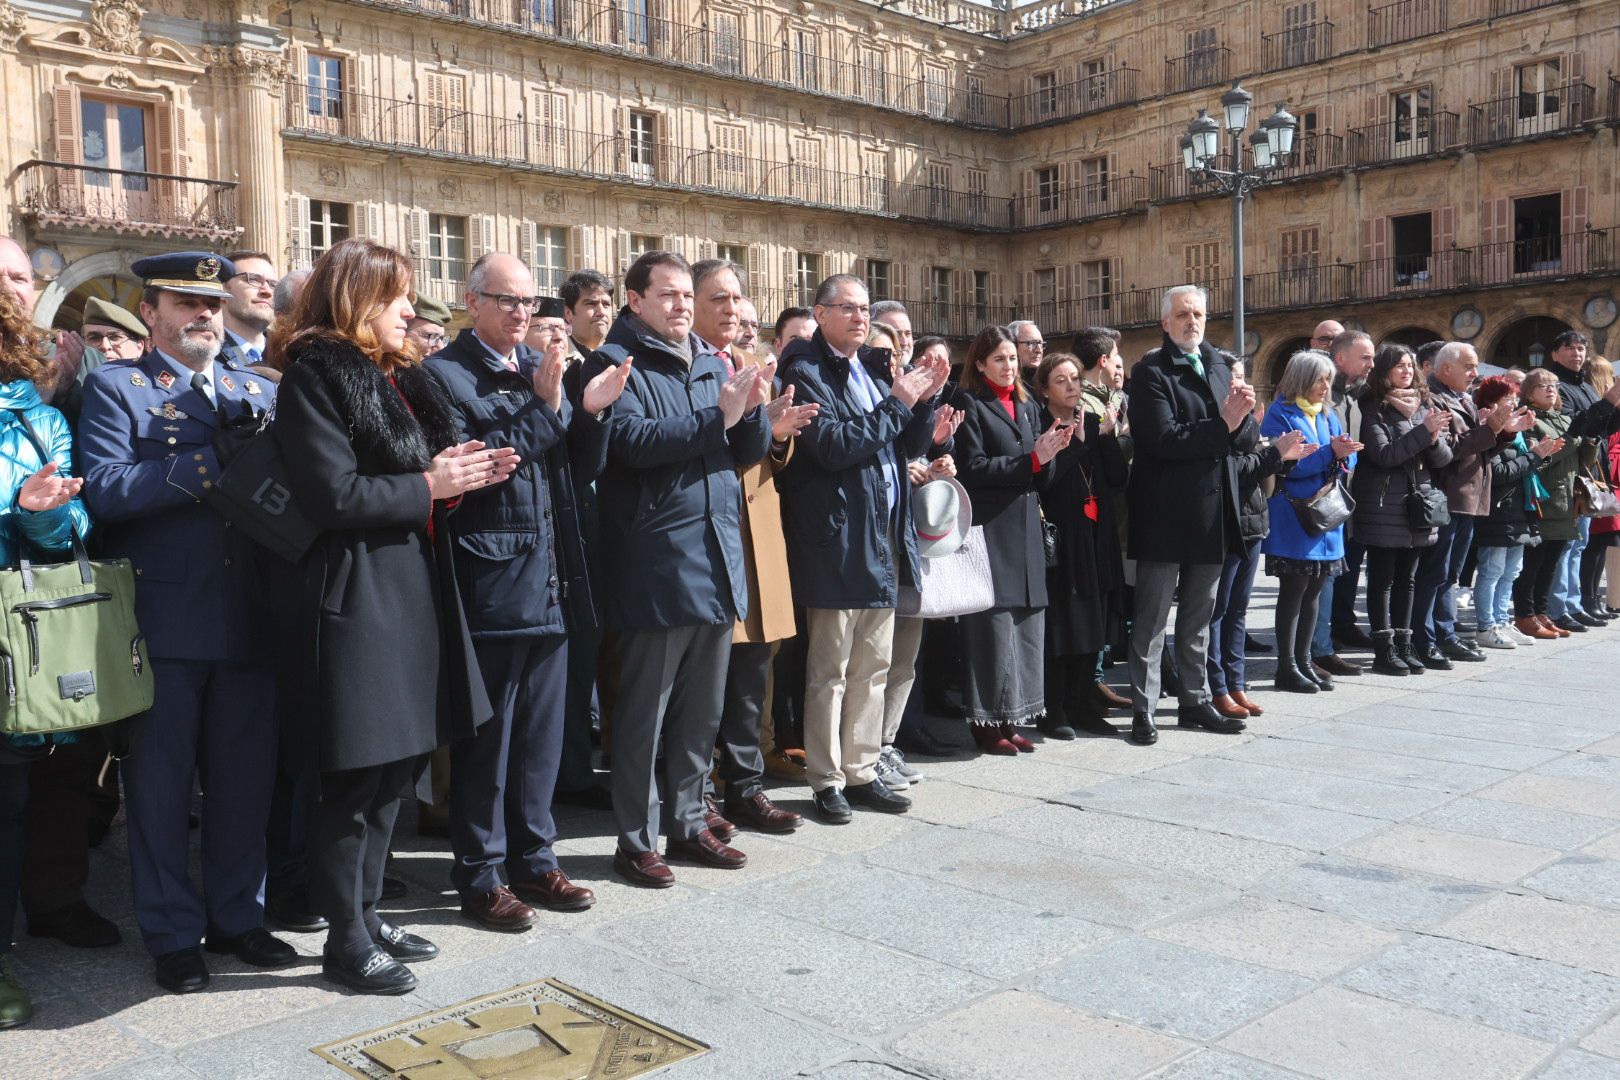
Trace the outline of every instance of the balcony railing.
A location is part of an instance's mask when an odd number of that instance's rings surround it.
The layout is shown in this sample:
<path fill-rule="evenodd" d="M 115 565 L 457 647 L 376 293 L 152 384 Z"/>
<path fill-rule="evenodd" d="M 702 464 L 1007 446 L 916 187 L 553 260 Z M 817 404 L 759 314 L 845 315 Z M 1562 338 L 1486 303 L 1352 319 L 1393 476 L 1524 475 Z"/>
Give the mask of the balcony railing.
<path fill-rule="evenodd" d="M 1262 57 L 1263 71 L 1272 72 L 1317 63 L 1333 56 L 1333 24 L 1326 20 L 1285 29 L 1277 34 L 1262 35 Z"/>
<path fill-rule="evenodd" d="M 1567 0 L 1490 0 L 1490 18 L 1494 19 L 1548 7 L 1561 3 L 1567 2 Z"/>
<path fill-rule="evenodd" d="M 1006 123 L 1007 99 L 972 89 L 963 77 L 960 85 L 899 75 L 822 54 L 818 49 L 796 50 L 783 41 L 762 40 L 748 35 L 740 22 L 718 28 L 711 14 L 700 25 L 648 15 L 634 8 L 592 0 L 359 0 L 382 7 L 404 7 L 434 15 L 542 36 L 579 46 L 628 54 L 805 92 L 854 99 L 923 116 L 977 126 L 1000 127 Z M 984 8 L 984 17 L 994 20 L 994 13 Z M 954 4 L 952 10 L 974 5 Z"/>
<path fill-rule="evenodd" d="M 234 240 L 240 232 L 236 182 L 32 160 L 19 167 L 20 213 L 39 225 L 153 236 L 187 237 L 215 241 Z"/>
<path fill-rule="evenodd" d="M 1475 146 L 1507 142 L 1523 138 L 1567 132 L 1577 129 L 1596 116 L 1596 94 L 1593 88 L 1581 81 L 1573 81 L 1567 85 L 1538 92 L 1526 92 L 1471 105 L 1469 109 L 1468 143 Z"/>
<path fill-rule="evenodd" d="M 1343 137 L 1330 132 L 1312 132 L 1297 137 L 1290 162 L 1277 168 L 1268 175 L 1277 180 L 1296 179 L 1339 170 L 1348 165 Z"/>
<path fill-rule="evenodd" d="M 809 204 L 839 210 L 975 229 L 1006 230 L 1009 199 L 965 192 L 825 169 L 808 162 L 774 160 L 746 151 L 681 146 L 650 134 L 633 133 L 607 135 L 517 118 L 495 116 L 352 93 L 331 94 L 294 79 L 286 96 L 284 130 L 290 135 L 365 145 L 392 152 L 409 152 L 664 188 L 723 193 L 743 198 Z"/>
<path fill-rule="evenodd" d="M 1447 8 L 1447 0 L 1397 0 L 1397 2 L 1368 10 L 1368 46 L 1375 48 L 1441 32 L 1449 28 Z"/>
<path fill-rule="evenodd" d="M 1188 174 L 1181 161 L 1149 166 L 1149 199 L 1156 204 L 1183 200 L 1213 197 L 1220 193 L 1203 183 L 1195 183 Z M 1229 170 L 1233 167 L 1231 153 L 1223 153 L 1214 159 L 1214 169 Z"/>
<path fill-rule="evenodd" d="M 1350 163 L 1354 166 L 1368 166 L 1396 162 L 1442 152 L 1458 144 L 1459 116 L 1451 111 L 1436 111 L 1415 116 L 1397 118 L 1349 131 Z"/>
<path fill-rule="evenodd" d="M 1014 96 L 1010 103 L 1010 126 L 1017 128 L 1084 115 L 1139 101 L 1139 70 L 1126 67 L 1120 67 L 1100 74 Z"/>
<path fill-rule="evenodd" d="M 1176 93 L 1198 89 L 1226 82 L 1230 77 L 1230 50 L 1222 45 L 1195 50 L 1178 57 L 1166 59 L 1165 93 Z"/>
<path fill-rule="evenodd" d="M 1148 178 L 1131 175 L 1094 183 L 1069 185 L 1032 196 L 1014 198 L 1012 205 L 1012 227 L 1017 228 L 1038 228 L 1087 221 L 1144 208 L 1148 199 Z"/>
<path fill-rule="evenodd" d="M 471 264 L 467 259 L 439 258 L 428 256 L 417 256 L 412 259 L 414 270 L 413 287 L 419 295 L 426 295 L 449 306 L 459 307 L 463 304 L 468 270 Z"/>

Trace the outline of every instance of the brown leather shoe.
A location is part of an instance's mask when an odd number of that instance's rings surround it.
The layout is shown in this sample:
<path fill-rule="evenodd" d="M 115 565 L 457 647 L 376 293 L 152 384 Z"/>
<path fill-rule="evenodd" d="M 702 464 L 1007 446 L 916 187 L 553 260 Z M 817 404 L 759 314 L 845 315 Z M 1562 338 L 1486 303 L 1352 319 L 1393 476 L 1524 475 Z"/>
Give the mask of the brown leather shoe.
<path fill-rule="evenodd" d="M 1242 690 L 1231 692 L 1231 697 L 1236 704 L 1248 712 L 1249 716 L 1256 717 L 1264 715 L 1264 709 L 1256 703 Z"/>
<path fill-rule="evenodd" d="M 655 851 L 632 853 L 619 848 L 614 855 L 614 868 L 623 877 L 634 885 L 651 888 L 666 888 L 675 885 L 675 877 L 660 854 Z"/>
<path fill-rule="evenodd" d="M 1215 695 L 1212 702 L 1216 710 L 1224 716 L 1231 719 L 1247 719 L 1250 715 L 1249 711 L 1235 701 L 1235 696 L 1230 694 Z"/>
<path fill-rule="evenodd" d="M 736 834 L 738 830 L 734 824 L 723 816 L 718 805 L 712 796 L 704 796 L 705 810 L 705 826 L 722 840 L 728 840 Z"/>
<path fill-rule="evenodd" d="M 666 846 L 666 856 L 674 858 L 680 858 L 720 869 L 739 869 L 746 865 L 747 855 L 723 842 L 707 827 L 690 840 L 670 839 Z"/>
<path fill-rule="evenodd" d="M 561 912 L 574 912 L 588 910 L 595 903 L 595 895 L 590 889 L 573 884 L 561 869 L 555 869 L 532 881 L 514 882 L 510 890 L 520 899 L 532 905 L 542 906 L 549 910 Z"/>
<path fill-rule="evenodd" d="M 1097 682 L 1095 691 L 1096 695 L 1107 708 L 1130 708 L 1131 702 L 1129 698 L 1120 694 L 1103 682 Z"/>
<path fill-rule="evenodd" d="M 737 823 L 767 833 L 790 833 L 802 825 L 803 819 L 800 814 L 781 809 L 761 790 L 740 801 L 728 800 L 725 807 L 726 818 Z"/>
<path fill-rule="evenodd" d="M 780 750 L 774 749 L 764 754 L 764 770 L 767 776 L 777 780 L 792 783 L 803 783 L 806 777 L 807 771 L 804 761 Z"/>
<path fill-rule="evenodd" d="M 1520 633 L 1538 640 L 1555 640 L 1558 636 L 1556 628 L 1550 629 L 1542 624 L 1540 619 L 1534 616 L 1515 618 L 1515 627 Z"/>
<path fill-rule="evenodd" d="M 536 911 L 518 899 L 510 889 L 502 885 L 483 893 L 463 897 L 461 911 L 463 916 L 489 929 L 510 932 L 519 932 L 529 930 L 536 917 Z"/>
<path fill-rule="evenodd" d="M 1536 615 L 1535 618 L 1545 631 L 1549 631 L 1559 638 L 1566 638 L 1572 636 L 1572 632 L 1564 629 L 1556 625 L 1550 617 L 1546 615 Z"/>

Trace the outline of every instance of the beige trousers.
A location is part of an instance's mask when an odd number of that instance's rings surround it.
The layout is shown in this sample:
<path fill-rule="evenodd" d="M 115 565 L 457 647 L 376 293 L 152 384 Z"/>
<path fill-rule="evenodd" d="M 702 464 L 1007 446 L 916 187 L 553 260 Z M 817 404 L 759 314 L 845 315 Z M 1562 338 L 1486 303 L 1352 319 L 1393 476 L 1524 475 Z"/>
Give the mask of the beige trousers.
<path fill-rule="evenodd" d="M 806 609 L 807 637 L 807 671 L 804 713 L 804 734 L 808 779 L 813 790 L 869 784 L 874 778 L 885 714 L 885 689 L 893 647 L 895 616 L 894 609 L 810 609 Z"/>
<path fill-rule="evenodd" d="M 1607 602 L 1610 607 L 1620 608 L 1620 546 L 1609 547 L 1606 558 Z"/>
<path fill-rule="evenodd" d="M 896 616 L 892 638 L 893 645 L 889 671 L 884 692 L 884 718 L 881 745 L 890 745 L 895 741 L 916 678 L 916 665 L 925 623 L 924 619 Z"/>

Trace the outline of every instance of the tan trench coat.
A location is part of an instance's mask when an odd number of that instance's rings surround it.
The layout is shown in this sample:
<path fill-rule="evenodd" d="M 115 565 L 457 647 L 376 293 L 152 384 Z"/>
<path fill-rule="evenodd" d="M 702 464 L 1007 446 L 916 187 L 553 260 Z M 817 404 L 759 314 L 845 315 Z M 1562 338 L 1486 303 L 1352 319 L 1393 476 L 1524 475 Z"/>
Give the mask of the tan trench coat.
<path fill-rule="evenodd" d="M 742 520 L 743 546 L 750 601 L 747 617 L 735 623 L 733 643 L 770 643 L 793 637 L 796 627 L 784 532 L 775 478 L 788 462 L 793 452 L 793 440 L 789 441 L 779 454 L 775 447 L 758 463 L 739 470 L 744 502 Z M 758 363 L 754 358 L 746 358 L 743 362 Z"/>

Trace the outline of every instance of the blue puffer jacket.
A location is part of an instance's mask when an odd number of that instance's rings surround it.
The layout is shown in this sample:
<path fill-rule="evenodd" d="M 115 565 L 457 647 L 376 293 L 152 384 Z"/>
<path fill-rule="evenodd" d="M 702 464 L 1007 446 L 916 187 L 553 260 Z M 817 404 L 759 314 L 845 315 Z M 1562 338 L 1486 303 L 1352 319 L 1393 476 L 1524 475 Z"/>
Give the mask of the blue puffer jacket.
<path fill-rule="evenodd" d="M 72 437 L 67 421 L 59 411 L 43 402 L 33 383 L 23 379 L 0 384 L 0 565 L 15 566 L 24 540 L 31 556 L 36 558 L 71 548 L 71 530 L 75 525 L 83 536 L 89 533 L 90 520 L 79 496 L 64 506 L 34 514 L 16 507 L 17 496 L 27 479 L 45 465 L 13 410 L 21 411 L 57 465 L 59 476 L 74 476 Z M 7 736 L 9 746 L 21 748 L 42 746 L 44 739 L 38 735 Z M 72 735 L 58 735 L 52 740 L 59 744 L 73 741 Z"/>
<path fill-rule="evenodd" d="M 1319 537 L 1311 537 L 1304 529 L 1288 497 L 1309 499 L 1340 471 L 1341 463 L 1335 459 L 1331 445 L 1332 438 L 1343 433 L 1342 422 L 1334 410 L 1326 407 L 1313 421 L 1296 405 L 1279 401 L 1270 406 L 1261 428 L 1261 434 L 1274 440 L 1292 428 L 1304 433 L 1306 442 L 1318 445 L 1318 450 L 1298 461 L 1283 478 L 1269 504 L 1271 533 L 1264 540 L 1262 549 L 1266 554 L 1301 560 L 1333 560 L 1344 557 L 1344 529 L 1342 525 Z M 1352 454 L 1341 466 L 1353 470 L 1356 458 Z"/>

